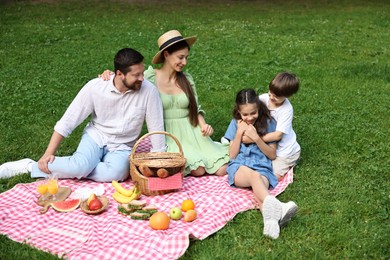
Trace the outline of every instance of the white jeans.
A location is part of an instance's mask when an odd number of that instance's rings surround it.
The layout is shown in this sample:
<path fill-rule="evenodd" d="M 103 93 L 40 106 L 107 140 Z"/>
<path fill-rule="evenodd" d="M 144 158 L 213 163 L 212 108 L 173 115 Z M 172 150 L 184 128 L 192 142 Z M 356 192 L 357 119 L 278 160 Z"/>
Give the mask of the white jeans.
<path fill-rule="evenodd" d="M 110 182 L 114 180 L 122 181 L 129 177 L 129 156 L 132 150 L 119 150 L 110 152 L 106 147 L 100 148 L 92 138 L 88 134 L 84 133 L 76 151 L 72 156 L 56 157 L 53 162 L 48 164 L 49 170 L 59 178 L 79 178 L 77 179 L 85 178 L 100 182 Z M 31 174 L 32 178 L 46 177 L 48 175 L 38 169 L 38 163 L 34 163 Z"/>

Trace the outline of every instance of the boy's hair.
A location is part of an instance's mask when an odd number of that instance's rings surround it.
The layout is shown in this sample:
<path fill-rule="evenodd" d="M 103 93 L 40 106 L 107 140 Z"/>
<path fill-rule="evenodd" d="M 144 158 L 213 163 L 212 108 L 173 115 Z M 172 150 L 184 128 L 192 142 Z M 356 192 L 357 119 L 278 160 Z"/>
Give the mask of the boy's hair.
<path fill-rule="evenodd" d="M 233 111 L 233 117 L 237 120 L 241 119 L 241 115 L 239 111 L 239 106 L 247 104 L 253 104 L 255 103 L 258 109 L 258 117 L 254 125 L 260 137 L 267 133 L 267 129 L 268 121 L 273 120 L 267 107 L 263 102 L 261 102 L 257 95 L 255 89 L 248 89 L 243 89 L 238 92 L 236 96 L 235 105 Z"/>
<path fill-rule="evenodd" d="M 270 92 L 271 92 L 277 96 L 282 97 L 289 97 L 296 93 L 298 91 L 299 87 L 299 80 L 295 74 L 288 72 L 281 72 L 276 75 L 269 84 L 269 88 Z"/>
<path fill-rule="evenodd" d="M 124 74 L 128 73 L 131 69 L 130 67 L 133 65 L 142 63 L 144 59 L 144 58 L 141 53 L 131 48 L 125 48 L 120 50 L 119 50 L 115 56 L 114 61 L 114 66 L 115 72 L 118 70 Z"/>

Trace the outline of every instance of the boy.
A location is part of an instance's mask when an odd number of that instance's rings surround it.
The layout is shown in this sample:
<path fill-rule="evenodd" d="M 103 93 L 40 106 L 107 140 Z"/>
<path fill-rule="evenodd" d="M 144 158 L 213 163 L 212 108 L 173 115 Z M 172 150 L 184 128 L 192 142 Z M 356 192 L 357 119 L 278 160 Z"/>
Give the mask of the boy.
<path fill-rule="evenodd" d="M 276 131 L 265 135 L 263 137 L 264 142 L 269 142 L 276 141 L 278 142 L 276 154 L 276 159 L 272 161 L 274 173 L 278 179 L 282 178 L 290 168 L 296 165 L 296 163 L 300 156 L 301 149 L 296 139 L 296 135 L 292 127 L 293 113 L 293 108 L 288 98 L 297 92 L 299 88 L 299 81 L 295 74 L 287 72 L 283 72 L 276 75 L 269 85 L 269 92 L 261 95 L 259 97 L 262 102 L 266 104 L 271 113 L 271 115 L 276 121 Z"/>

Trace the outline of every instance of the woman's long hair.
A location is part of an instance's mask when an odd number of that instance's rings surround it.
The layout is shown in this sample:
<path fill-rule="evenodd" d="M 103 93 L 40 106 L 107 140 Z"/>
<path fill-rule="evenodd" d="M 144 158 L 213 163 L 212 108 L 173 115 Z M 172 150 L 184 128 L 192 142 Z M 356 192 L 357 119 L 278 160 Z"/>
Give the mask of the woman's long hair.
<path fill-rule="evenodd" d="M 190 83 L 186 77 L 183 72 L 177 72 L 176 75 L 176 82 L 186 95 L 189 100 L 189 107 L 188 105 L 189 113 L 189 120 L 192 126 L 196 127 L 199 123 L 198 116 L 198 105 L 195 98 L 195 95 Z M 186 48 L 190 49 L 190 48 L 186 41 L 181 41 L 175 44 L 174 44 L 166 49 L 166 51 L 170 54 L 171 54 L 176 51 L 179 50 Z"/>
<path fill-rule="evenodd" d="M 239 110 L 239 105 L 252 104 L 256 104 L 258 111 L 258 117 L 254 124 L 254 126 L 259 136 L 264 136 L 267 132 L 267 127 L 268 121 L 274 120 L 273 119 L 270 114 L 270 112 L 266 105 L 262 102 L 260 100 L 254 89 L 242 89 L 237 93 L 236 98 L 235 105 L 233 111 L 233 117 L 237 120 L 242 119 Z"/>

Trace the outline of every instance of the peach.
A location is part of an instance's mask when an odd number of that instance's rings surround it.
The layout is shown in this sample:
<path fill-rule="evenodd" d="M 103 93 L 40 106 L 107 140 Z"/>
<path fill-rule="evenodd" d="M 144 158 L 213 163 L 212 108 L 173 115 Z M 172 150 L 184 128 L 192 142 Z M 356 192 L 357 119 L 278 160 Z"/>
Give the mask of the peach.
<path fill-rule="evenodd" d="M 193 209 L 186 211 L 186 212 L 184 216 L 184 221 L 189 222 L 190 222 L 194 221 L 197 217 L 197 212 L 194 210 Z"/>

